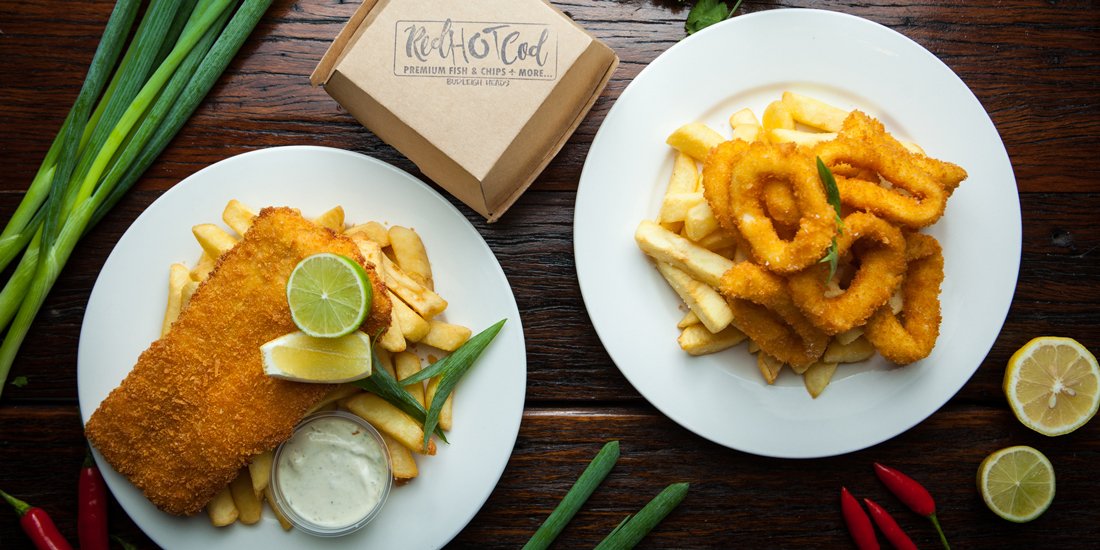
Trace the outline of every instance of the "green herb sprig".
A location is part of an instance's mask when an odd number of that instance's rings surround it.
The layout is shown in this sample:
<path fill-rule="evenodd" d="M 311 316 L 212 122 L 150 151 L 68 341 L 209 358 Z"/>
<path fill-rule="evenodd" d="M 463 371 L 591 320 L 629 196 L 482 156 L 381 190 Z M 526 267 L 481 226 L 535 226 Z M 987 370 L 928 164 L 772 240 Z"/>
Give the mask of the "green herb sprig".
<path fill-rule="evenodd" d="M 439 375 L 440 379 L 424 420 L 425 448 L 432 431 L 436 430 L 440 414 L 447 398 L 461 379 L 501 329 L 507 319 L 502 319 L 471 338 L 448 356 L 414 374 L 399 381 L 401 387 Z"/>
<path fill-rule="evenodd" d="M 828 201 L 833 208 L 838 235 L 843 235 L 844 225 L 841 216 L 841 204 L 839 191 L 834 175 L 819 157 L 816 157 L 816 163 L 819 176 L 825 188 Z M 839 258 L 839 252 L 837 239 L 835 235 L 826 254 L 818 263 L 828 263 L 830 267 L 826 283 L 833 278 L 837 269 Z"/>
<path fill-rule="evenodd" d="M 628 517 L 622 522 L 602 541 L 594 548 L 598 550 L 617 550 L 633 548 L 685 498 L 689 488 L 689 484 L 685 482 L 671 484 L 667 487 L 642 508 L 638 513 Z"/>
<path fill-rule="evenodd" d="M 741 0 L 737 0 L 731 9 L 727 9 L 725 2 L 720 2 L 717 0 L 698 0 L 690 11 L 685 22 L 685 31 L 690 35 L 702 29 L 732 17 L 741 4 Z"/>

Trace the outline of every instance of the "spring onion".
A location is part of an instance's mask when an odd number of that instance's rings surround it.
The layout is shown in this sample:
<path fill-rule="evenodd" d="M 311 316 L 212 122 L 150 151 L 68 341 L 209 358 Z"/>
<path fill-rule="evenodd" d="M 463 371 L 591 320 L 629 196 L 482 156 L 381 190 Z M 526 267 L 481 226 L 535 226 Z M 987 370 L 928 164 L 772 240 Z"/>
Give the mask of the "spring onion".
<path fill-rule="evenodd" d="M 0 392 L 29 327 L 80 238 L 131 188 L 184 124 L 220 76 L 273 0 L 245 0 L 234 14 L 234 0 L 152 0 L 121 62 L 117 62 L 141 4 L 136 0 L 119 0 L 108 22 L 81 91 L 15 214 L 0 235 L 0 270 L 22 250 L 24 254 L 0 292 L 0 331 L 7 330 L 0 348 Z M 114 79 L 107 81 L 117 63 Z M 99 98 L 94 112 L 91 105 Z"/>
<path fill-rule="evenodd" d="M 471 338 L 449 355 L 415 374 L 401 380 L 399 384 L 403 387 L 439 375 L 440 379 L 432 401 L 429 405 L 424 423 L 425 440 L 423 445 L 427 447 L 431 432 L 435 431 L 441 412 L 447 398 L 461 379 L 501 329 L 507 319 L 502 319 Z"/>
<path fill-rule="evenodd" d="M 422 405 L 391 376 L 385 368 L 375 368 L 369 377 L 353 382 L 360 388 L 377 395 L 423 425 L 426 419 L 427 412 Z M 372 346 L 372 365 L 380 365 L 380 361 Z M 443 442 L 447 442 L 446 438 L 441 429 L 434 429 L 435 433 Z"/>
<path fill-rule="evenodd" d="M 682 501 L 688 492 L 689 484 L 684 482 L 669 485 L 636 514 L 627 518 L 622 522 L 600 543 L 596 546 L 596 550 L 617 550 L 633 548 Z"/>
<path fill-rule="evenodd" d="M 565 526 L 579 510 L 607 475 L 615 464 L 619 456 L 619 441 L 609 441 L 597 454 L 562 500 L 525 545 L 522 550 L 542 550 L 548 547 L 560 533 Z"/>

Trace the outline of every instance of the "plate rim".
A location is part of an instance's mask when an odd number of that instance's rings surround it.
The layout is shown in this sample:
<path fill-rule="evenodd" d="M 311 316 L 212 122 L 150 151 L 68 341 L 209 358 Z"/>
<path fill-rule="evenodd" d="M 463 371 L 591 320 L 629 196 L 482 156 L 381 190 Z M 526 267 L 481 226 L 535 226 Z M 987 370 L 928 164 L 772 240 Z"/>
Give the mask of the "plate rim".
<path fill-rule="evenodd" d="M 457 515 L 453 531 L 448 529 L 449 534 L 438 537 L 438 547 L 444 546 L 465 529 L 484 506 L 498 485 L 514 452 L 525 409 L 527 376 L 526 342 L 519 308 L 507 276 L 494 252 L 477 229 L 456 206 L 425 182 L 396 166 L 367 154 L 333 147 L 314 145 L 288 145 L 256 149 L 229 156 L 203 167 L 174 184 L 144 208 L 114 244 L 98 274 L 88 299 L 78 341 L 77 374 L 78 403 L 82 427 L 100 402 L 92 406 L 83 394 L 82 372 L 85 326 L 91 321 L 88 315 L 91 305 L 99 300 L 100 278 L 111 264 L 123 241 L 129 243 L 128 235 L 140 228 L 143 220 L 156 214 L 155 204 L 174 201 L 189 186 L 198 185 L 213 172 L 241 163 L 263 162 L 263 158 L 272 155 L 299 155 L 322 158 L 329 155 L 348 157 L 352 162 L 371 164 L 373 168 L 390 174 L 394 182 L 418 187 L 417 193 L 425 193 L 450 215 L 454 221 L 477 238 L 472 243 L 483 250 L 491 261 L 490 265 L 503 282 L 499 298 L 507 311 L 502 312 L 509 321 L 516 355 L 505 357 L 518 377 L 516 395 L 512 397 L 516 414 L 507 421 L 506 430 L 496 432 L 507 437 L 507 453 L 501 453 L 498 465 L 489 472 L 493 482 L 480 490 L 465 488 L 473 503 L 464 514 Z M 165 547 L 178 545 L 178 539 L 164 540 L 167 534 L 150 532 L 150 526 L 138 522 L 147 513 L 139 508 L 144 498 L 138 490 L 138 501 L 116 499 L 133 522 L 156 543 Z M 98 465 L 107 475 L 108 488 L 115 492 L 112 484 L 120 482 L 136 490 L 128 480 L 113 470 L 93 446 L 92 453 Z M 157 511 L 170 521 L 191 521 L 196 517 L 180 518 Z M 352 541 L 353 535 L 327 541 L 332 543 Z M 301 540 L 288 538 L 285 544 L 292 547 Z M 325 169 L 322 161 L 315 170 L 322 173 Z M 311 542 L 320 543 L 322 539 L 310 538 Z M 393 217 L 400 217 L 402 213 L 394 213 Z"/>
<path fill-rule="evenodd" d="M 966 385 L 981 366 L 998 337 L 1011 307 L 1018 279 L 1022 248 L 1022 219 L 1014 172 L 1005 147 L 988 113 L 973 92 L 957 74 L 937 56 L 912 39 L 899 32 L 874 21 L 847 13 L 811 8 L 786 8 L 761 11 L 738 16 L 707 28 L 674 44 L 643 68 L 624 90 L 609 111 L 595 136 L 578 183 L 577 202 L 574 214 L 574 253 L 579 286 L 590 318 L 600 340 L 612 361 L 634 389 L 663 414 L 692 433 L 725 447 L 755 455 L 779 458 L 808 459 L 841 455 L 865 449 L 897 437 L 934 414 Z M 732 443 L 702 428 L 690 425 L 668 400 L 655 399 L 641 389 L 638 377 L 643 374 L 621 366 L 609 339 L 611 335 L 599 329 L 592 297 L 596 292 L 595 280 L 583 275 L 589 258 L 582 239 L 586 236 L 584 215 L 585 207 L 595 183 L 587 182 L 594 156 L 609 133 L 608 121 L 616 122 L 620 110 L 630 108 L 634 97 L 662 67 L 661 58 L 676 55 L 679 50 L 686 48 L 713 34 L 728 33 L 760 20 L 787 17 L 834 18 L 865 27 L 876 34 L 885 32 L 893 41 L 898 39 L 951 79 L 975 104 L 996 138 L 995 149 L 1011 181 L 1014 207 L 1009 220 L 1015 232 L 1007 239 L 1014 252 L 1009 254 L 1012 265 L 1008 295 L 1004 299 L 999 311 L 990 312 L 989 318 L 995 319 L 996 329 L 972 370 L 952 391 L 948 392 L 925 414 L 916 415 L 907 422 L 902 422 L 889 434 L 871 437 L 854 445 L 840 446 L 822 452 L 772 448 Z"/>

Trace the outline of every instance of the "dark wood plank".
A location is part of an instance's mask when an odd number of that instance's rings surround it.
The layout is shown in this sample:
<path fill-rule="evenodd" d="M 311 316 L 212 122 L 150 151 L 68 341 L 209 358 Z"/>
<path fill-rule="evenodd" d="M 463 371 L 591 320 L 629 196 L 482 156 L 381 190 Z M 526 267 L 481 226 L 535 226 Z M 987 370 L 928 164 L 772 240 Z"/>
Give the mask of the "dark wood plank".
<path fill-rule="evenodd" d="M 812 460 L 778 460 L 747 455 L 701 440 L 648 407 L 602 409 L 530 409 L 525 413 L 515 450 L 498 486 L 476 519 L 453 541 L 452 547 L 516 548 L 522 545 L 557 503 L 604 442 L 619 439 L 622 455 L 616 467 L 562 534 L 557 548 L 592 547 L 625 516 L 636 511 L 667 484 L 683 481 L 692 483 L 688 498 L 644 542 L 641 548 L 804 547 L 825 548 L 844 547 L 849 543 L 837 502 L 840 485 L 885 506 L 920 547 L 936 547 L 937 538 L 928 522 L 905 509 L 874 477 L 871 467 L 876 460 L 901 469 L 928 487 L 937 502 L 939 515 L 952 544 L 960 548 L 983 548 L 1012 540 L 1012 547 L 1077 548 L 1087 533 L 1066 526 L 1087 526 L 1095 515 L 1083 502 L 1092 502 L 1095 485 L 1093 465 L 1100 459 L 1100 423 L 1094 423 L 1069 436 L 1051 439 L 1030 432 L 1016 422 L 1006 408 L 952 406 L 890 442 L 842 457 Z M 0 422 L 7 427 L 0 451 L 0 471 L 19 473 L 4 480 L 4 489 L 48 510 L 63 533 L 75 540 L 75 477 L 83 455 L 79 415 L 75 409 L 0 408 Z M 974 478 L 981 459 L 998 448 L 1025 443 L 1042 450 L 1054 463 L 1059 482 L 1056 500 L 1046 515 L 1027 525 L 1011 525 L 991 514 L 974 491 Z M 110 509 L 111 530 L 146 548 L 150 543 L 129 525 L 115 502 Z M 22 545 L 13 516 L 0 513 L 0 528 L 15 549 Z M 39 459 L 26 461 L 28 452 L 34 452 Z"/>

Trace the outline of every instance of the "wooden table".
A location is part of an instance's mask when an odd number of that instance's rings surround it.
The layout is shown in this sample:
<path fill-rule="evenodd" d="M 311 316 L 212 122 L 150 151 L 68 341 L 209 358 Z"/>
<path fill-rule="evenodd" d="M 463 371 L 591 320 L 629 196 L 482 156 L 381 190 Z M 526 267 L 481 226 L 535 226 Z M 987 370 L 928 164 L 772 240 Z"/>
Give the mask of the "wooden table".
<path fill-rule="evenodd" d="M 938 545 L 929 523 L 905 510 L 874 478 L 870 465 L 877 460 L 898 467 L 924 483 L 936 497 L 944 527 L 956 548 L 1095 548 L 1100 494 L 1100 419 L 1068 436 L 1050 439 L 1027 430 L 1013 418 L 1000 389 L 1004 366 L 1014 350 L 1036 335 L 1070 335 L 1100 353 L 1100 163 L 1100 11 L 1095 1 L 951 1 L 745 2 L 744 13 L 788 7 L 825 7 L 868 18 L 903 33 L 936 54 L 968 84 L 991 115 L 1012 158 L 1023 212 L 1023 252 L 1017 292 L 1000 337 L 972 380 L 939 412 L 897 438 L 857 453 L 819 460 L 781 460 L 747 455 L 703 440 L 660 414 L 635 391 L 614 366 L 595 335 L 579 293 L 572 253 L 573 204 L 586 152 L 607 111 L 641 68 L 683 37 L 687 9 L 670 0 L 555 0 L 555 4 L 617 51 L 623 63 L 588 118 L 529 191 L 499 224 L 488 225 L 462 207 L 499 258 L 519 302 L 528 348 L 528 390 L 520 434 L 506 471 L 483 509 L 453 541 L 455 547 L 516 548 L 528 538 L 605 440 L 620 439 L 623 457 L 607 480 L 563 533 L 558 548 L 590 547 L 669 482 L 691 481 L 689 497 L 644 542 L 642 547 L 748 548 L 841 547 L 851 545 L 838 508 L 840 485 L 885 504 L 921 548 Z M 64 534 L 76 540 L 76 475 L 86 448 L 77 404 L 76 359 L 78 336 L 89 292 L 108 253 L 131 222 L 164 191 L 196 170 L 238 153 L 279 145 L 316 144 L 364 152 L 419 175 L 413 164 L 363 128 L 306 77 L 358 3 L 308 0 L 275 3 L 195 116 L 137 186 L 81 244 L 50 295 L 20 353 L 0 403 L 0 488 L 48 509 Z M 76 94 L 113 2 L 6 2 L 0 9 L 0 153 L 0 219 L 8 220 Z M 1052 460 L 1058 475 L 1058 494 L 1048 513 L 1030 524 L 1015 525 L 996 518 L 983 504 L 973 482 L 979 462 L 991 451 L 1014 444 L 1034 445 Z M 141 547 L 153 545 L 113 502 L 110 530 Z M 0 548 L 28 547 L 13 513 L 0 513 Z M 715 62 L 753 52 L 714 52 Z M 25 388 L 10 386 L 15 376 L 27 376 Z"/>

